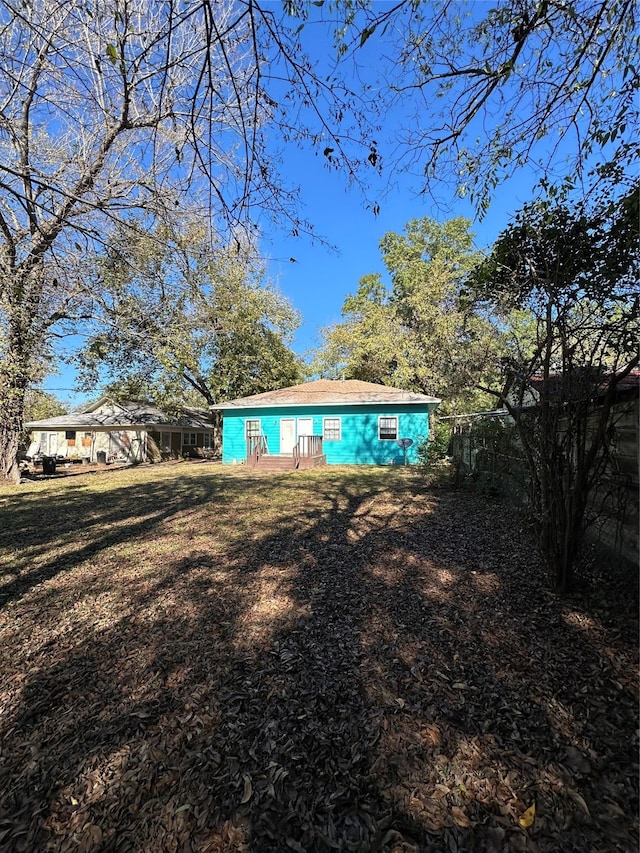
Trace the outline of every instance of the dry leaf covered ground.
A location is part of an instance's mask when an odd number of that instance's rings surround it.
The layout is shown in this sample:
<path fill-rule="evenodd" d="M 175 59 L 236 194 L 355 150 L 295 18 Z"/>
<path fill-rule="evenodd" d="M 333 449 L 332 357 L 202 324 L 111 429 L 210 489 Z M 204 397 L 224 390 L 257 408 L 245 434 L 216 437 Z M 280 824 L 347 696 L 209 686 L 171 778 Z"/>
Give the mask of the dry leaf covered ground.
<path fill-rule="evenodd" d="M 637 603 L 633 583 L 594 571 L 584 592 L 561 601 L 546 593 L 536 556 L 513 511 L 475 495 L 428 488 L 420 472 L 398 469 L 327 469 L 278 475 L 187 463 L 81 475 L 0 490 L 0 849 L 7 851 L 577 851 L 635 851 L 638 845 L 637 686 Z"/>

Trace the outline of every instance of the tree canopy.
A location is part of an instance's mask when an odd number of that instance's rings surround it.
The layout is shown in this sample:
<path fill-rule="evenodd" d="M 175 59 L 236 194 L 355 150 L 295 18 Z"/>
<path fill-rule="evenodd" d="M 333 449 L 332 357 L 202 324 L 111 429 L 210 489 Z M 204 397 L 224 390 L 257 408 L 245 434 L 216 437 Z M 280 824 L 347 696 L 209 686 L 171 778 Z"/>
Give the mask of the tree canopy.
<path fill-rule="evenodd" d="M 101 374 L 109 377 L 112 387 L 147 395 L 163 402 L 204 405 L 292 384 L 301 379 L 301 364 L 288 345 L 299 322 L 298 314 L 277 289 L 265 282 L 261 270 L 234 246 L 230 248 L 216 242 L 202 225 L 194 221 L 170 230 L 165 224 L 153 233 L 141 231 L 134 235 L 129 226 L 112 235 L 101 263 L 101 293 L 95 297 L 96 313 L 92 321 L 92 331 L 77 358 L 86 388 L 95 387 Z"/>
<path fill-rule="evenodd" d="M 395 128 L 395 166 L 417 172 L 426 191 L 444 183 L 471 197 L 478 209 L 487 212 L 493 190 L 503 178 L 528 163 L 541 181 L 551 184 L 564 179 L 571 186 L 585 178 L 588 172 L 616 165 L 628 175 L 635 175 L 638 152 L 638 75 L 635 63 L 640 40 L 634 0 L 506 0 L 488 5 L 462 1 L 401 0 L 383 8 L 375 4 L 337 4 L 347 16 L 337 34 L 342 51 L 355 53 L 379 39 L 381 50 L 381 79 L 374 96 L 383 100 L 386 112 L 398 105 L 403 112 L 402 128 Z"/>
<path fill-rule="evenodd" d="M 442 397 L 444 410 L 466 410 L 483 405 L 483 396 L 473 387 L 487 369 L 493 369 L 496 348 L 500 346 L 500 335 L 467 297 L 466 281 L 482 255 L 474 249 L 469 220 L 457 217 L 442 224 L 428 217 L 407 223 L 404 234 L 388 232 L 380 242 L 382 258 L 391 280 L 391 287 L 385 286 L 381 274 L 370 274 L 361 278 L 357 292 L 347 297 L 343 306 L 343 321 L 326 330 L 313 368 L 319 372 L 347 376 L 414 390 Z"/>
<path fill-rule="evenodd" d="M 594 508 L 593 499 L 608 462 L 616 428 L 614 409 L 622 382 L 638 366 L 640 242 L 635 212 L 637 191 L 613 205 L 607 201 L 594 206 L 534 203 L 526 206 L 496 242 L 491 254 L 478 268 L 469 284 L 480 298 L 487 300 L 497 316 L 515 306 L 526 310 L 533 319 L 533 335 L 504 362 L 505 372 L 502 386 L 491 389 L 513 417 L 528 471 L 529 507 L 543 558 L 555 587 L 562 592 L 571 586 L 575 561 L 587 528 L 603 507 Z"/>
<path fill-rule="evenodd" d="M 527 0 L 485 8 L 473 3 L 402 0 L 390 5 L 348 0 L 288 0 L 280 5 L 256 0 L 201 0 L 154 5 L 140 0 L 101 0 L 91 5 L 50 0 L 29 3 L 1 0 L 0 17 L 0 474 L 16 477 L 15 451 L 32 364 L 42 358 L 52 334 L 94 314 L 91 259 L 112 225 L 143 214 L 150 231 L 174 209 L 190 206 L 214 221 L 214 228 L 231 244 L 240 225 L 255 238 L 256 213 L 283 221 L 295 235 L 311 230 L 300 211 L 298 189 L 288 184 L 280 169 L 289 143 L 307 143 L 331 166 L 365 187 L 370 170 L 401 168 L 417 171 L 425 191 L 442 179 L 485 211 L 493 188 L 505 174 L 526 163 L 533 164 L 542 180 L 555 174 L 580 176 L 582 168 L 613 166 L 627 175 L 637 159 L 637 76 L 633 63 L 638 41 L 633 0 Z M 337 60 L 316 56 L 306 35 L 312 24 L 334 29 Z M 403 125 L 387 138 L 386 118 L 402 103 Z"/>

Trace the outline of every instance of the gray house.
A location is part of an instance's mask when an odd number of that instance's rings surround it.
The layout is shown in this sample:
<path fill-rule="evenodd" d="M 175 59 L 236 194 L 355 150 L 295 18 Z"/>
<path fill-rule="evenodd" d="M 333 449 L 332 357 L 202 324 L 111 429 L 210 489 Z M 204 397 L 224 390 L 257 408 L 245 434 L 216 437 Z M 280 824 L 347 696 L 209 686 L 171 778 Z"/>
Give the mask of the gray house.
<path fill-rule="evenodd" d="M 82 411 L 42 420 L 25 423 L 25 430 L 31 433 L 31 441 L 27 454 L 31 458 L 40 454 L 61 460 L 94 462 L 135 461 L 155 461 L 178 456 L 203 456 L 212 453 L 214 439 L 213 426 L 206 412 L 185 409 L 179 416 L 171 416 L 150 403 L 141 401 L 117 402 L 103 398 Z"/>

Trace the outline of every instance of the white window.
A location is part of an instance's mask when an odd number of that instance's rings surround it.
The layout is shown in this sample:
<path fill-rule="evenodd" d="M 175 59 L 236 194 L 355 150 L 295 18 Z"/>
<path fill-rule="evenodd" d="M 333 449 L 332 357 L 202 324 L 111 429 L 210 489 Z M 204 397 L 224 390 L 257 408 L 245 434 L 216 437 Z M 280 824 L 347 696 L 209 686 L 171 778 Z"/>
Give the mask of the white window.
<path fill-rule="evenodd" d="M 324 418 L 323 423 L 323 437 L 324 441 L 341 441 L 341 418 Z"/>
<path fill-rule="evenodd" d="M 396 440 L 398 436 L 398 418 L 394 416 L 392 417 L 379 417 L 379 440 Z"/>
<path fill-rule="evenodd" d="M 195 431 L 190 433 L 184 433 L 183 440 L 183 446 L 197 446 L 197 440 Z"/>
<path fill-rule="evenodd" d="M 246 434 L 246 438 L 256 437 L 261 434 L 261 424 L 259 419 L 247 419 L 245 423 Z"/>

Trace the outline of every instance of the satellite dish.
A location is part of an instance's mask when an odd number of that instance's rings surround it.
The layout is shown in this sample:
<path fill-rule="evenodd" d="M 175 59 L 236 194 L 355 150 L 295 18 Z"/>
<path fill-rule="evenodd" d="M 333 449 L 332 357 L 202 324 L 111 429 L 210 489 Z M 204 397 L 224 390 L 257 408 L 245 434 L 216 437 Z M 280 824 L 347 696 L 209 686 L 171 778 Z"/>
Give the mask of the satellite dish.
<path fill-rule="evenodd" d="M 413 443 L 413 439 L 409 438 L 400 438 L 396 440 L 396 444 L 403 449 L 404 457 L 404 464 L 406 467 L 407 461 L 407 450 Z"/>

